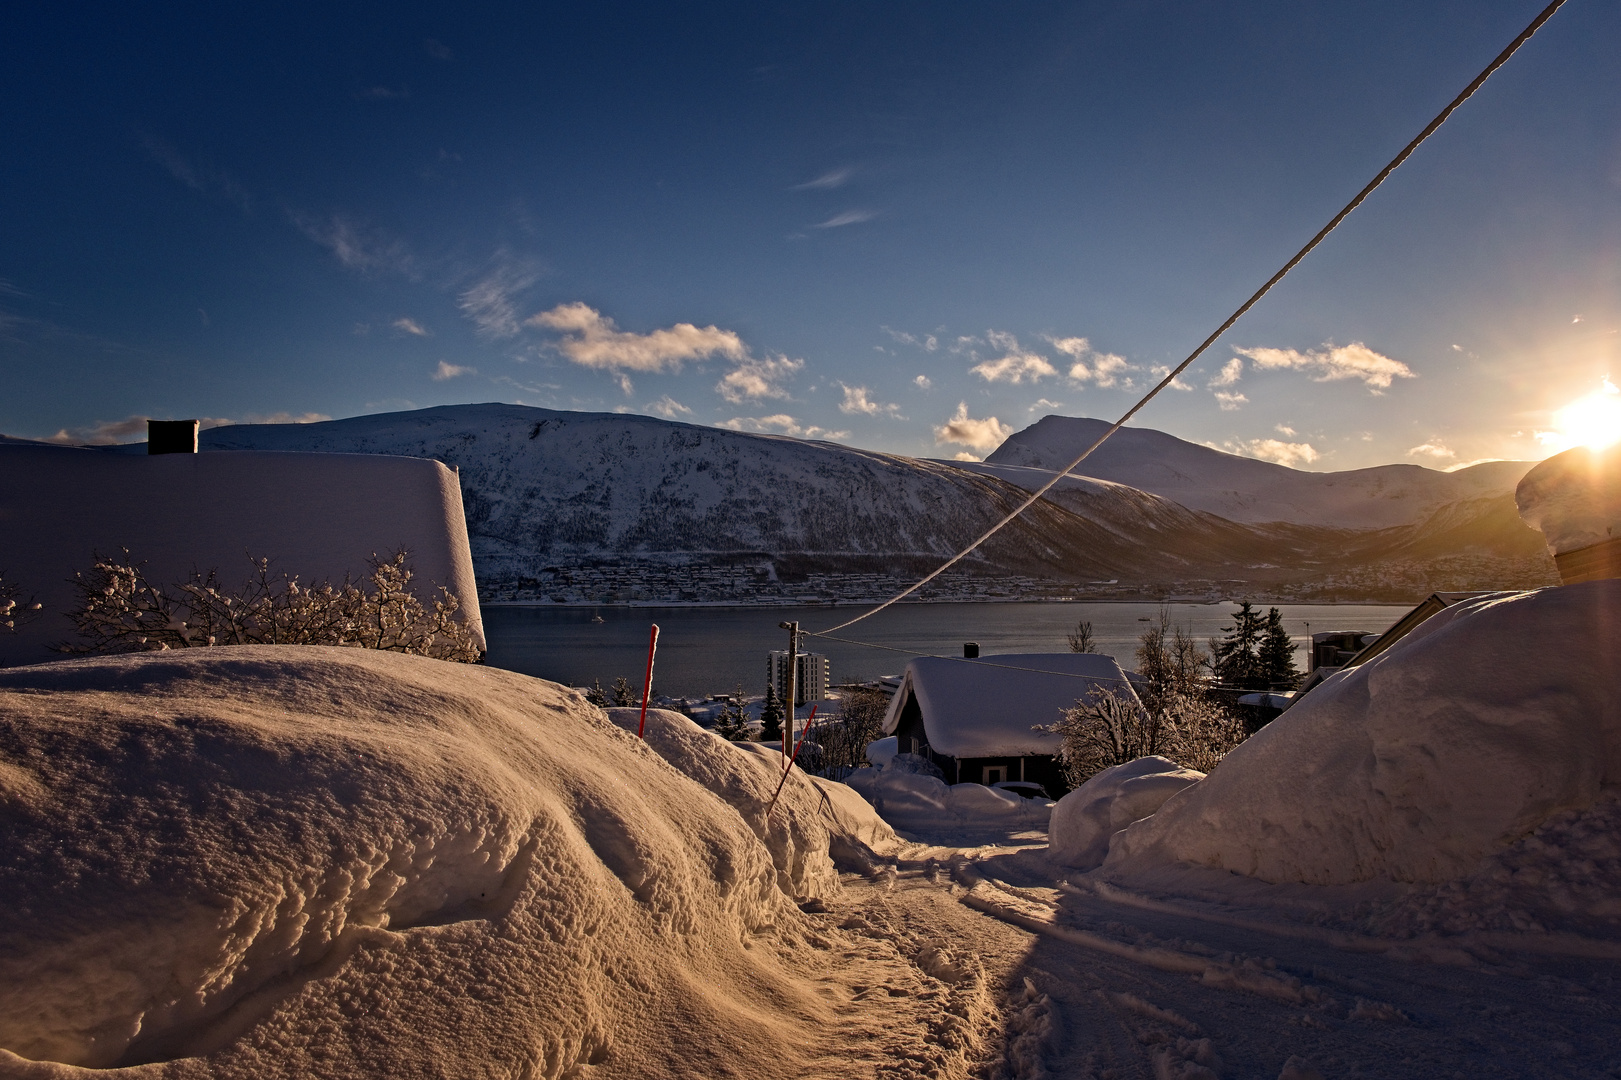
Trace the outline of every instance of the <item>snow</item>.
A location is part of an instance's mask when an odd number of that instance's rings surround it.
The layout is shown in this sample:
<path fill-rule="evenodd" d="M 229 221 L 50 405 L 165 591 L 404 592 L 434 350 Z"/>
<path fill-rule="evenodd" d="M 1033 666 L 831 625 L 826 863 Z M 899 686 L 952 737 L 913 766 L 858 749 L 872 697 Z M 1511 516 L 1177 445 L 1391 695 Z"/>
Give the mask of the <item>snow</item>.
<path fill-rule="evenodd" d="M 940 778 L 891 766 L 855 770 L 842 785 L 856 792 L 872 806 L 885 823 L 913 837 L 942 841 L 990 832 L 1000 834 L 1045 830 L 1054 803 L 1040 799 L 1027 799 L 1013 793 L 973 783 L 947 785 Z"/>
<path fill-rule="evenodd" d="M 1060 799 L 1052 811 L 1049 832 L 1050 857 L 1059 865 L 1088 871 L 1101 864 L 1108 853 L 1111 838 L 1130 824 L 1154 814 L 1173 795 L 1205 777 L 1203 773 L 1184 768 L 1165 757 L 1149 756 L 1102 770 Z"/>
<path fill-rule="evenodd" d="M 869 743 L 864 752 L 866 760 L 873 766 L 881 768 L 889 764 L 898 752 L 898 736 L 888 736 Z"/>
<path fill-rule="evenodd" d="M 1621 442 L 1602 451 L 1579 447 L 1551 457 L 1531 469 L 1520 482 L 1515 500 L 1524 521 L 1544 534 L 1550 553 L 1558 556 L 1609 540 L 1621 533 Z"/>
<path fill-rule="evenodd" d="M 297 575 L 304 583 L 366 576 L 368 556 L 408 548 L 419 597 L 425 601 L 435 585 L 444 585 L 456 594 L 481 646 L 484 640 L 457 473 L 436 461 L 362 454 L 223 453 L 144 456 L 77 448 L 0 445 L 0 574 L 43 605 L 41 616 L 0 637 L 0 665 L 52 660 L 49 646 L 74 637 L 67 614 L 75 605 L 73 573 L 89 569 L 94 554 L 116 556 L 125 548 L 158 586 L 188 579 L 193 570 L 216 568 L 227 587 L 239 585 L 252 572 L 248 556 L 270 558 L 273 571 Z"/>
<path fill-rule="evenodd" d="M 1561 813 L 1587 811 L 1621 775 L 1621 581 L 1608 580 L 1514 594 L 1495 594 L 1460 603 L 1436 614 L 1392 648 L 1359 667 L 1335 674 L 1227 756 L 1208 778 L 1183 790 L 1114 840 L 1103 872 L 1120 881 L 1173 864 L 1225 871 L 1268 882 L 1340 885 L 1373 881 L 1436 883 L 1460 880 Z"/>
<path fill-rule="evenodd" d="M 1059 737 L 1034 727 L 1058 723 L 1064 710 L 1103 687 L 1131 692 L 1127 679 L 1114 658 L 1097 653 L 988 654 L 977 661 L 944 657 L 919 657 L 908 663 L 900 690 L 894 695 L 882 726 L 887 735 L 896 731 L 908 699 L 916 697 L 930 746 L 936 754 L 965 758 L 1057 754 Z"/>
<path fill-rule="evenodd" d="M 772 941 L 794 954 L 810 931 L 783 883 L 835 890 L 825 851 L 795 847 L 801 869 L 782 870 L 735 810 L 565 688 L 511 673 L 375 651 L 259 646 L 73 660 L 0 671 L 0 909 L 0 1075 L 40 1075 L 21 1059 L 100 1067 L 175 1062 L 201 1056 L 209 1076 L 502 1074 L 551 1077 L 607 1060 L 623 1075 L 691 1075 L 685 1061 L 732 1060 L 746 1073 L 805 1052 L 807 1039 L 771 1014 L 816 1009 L 814 989 L 783 976 Z M 648 718 L 662 749 L 746 804 L 757 802 L 773 763 L 660 715 Z M 847 795 L 825 819 L 848 842 L 881 843 L 888 832 Z M 809 837 L 806 811 L 818 790 L 800 780 L 785 789 L 789 823 L 768 835 Z"/>

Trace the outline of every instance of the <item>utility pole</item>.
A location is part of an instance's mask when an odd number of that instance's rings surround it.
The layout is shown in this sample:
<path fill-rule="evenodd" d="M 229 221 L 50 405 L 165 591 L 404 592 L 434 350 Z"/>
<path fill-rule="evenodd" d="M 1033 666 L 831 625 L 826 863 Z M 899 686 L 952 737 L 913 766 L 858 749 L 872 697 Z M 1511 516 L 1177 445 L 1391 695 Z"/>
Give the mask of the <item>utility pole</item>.
<path fill-rule="evenodd" d="M 792 749 L 797 697 L 797 664 L 799 629 L 799 622 L 779 622 L 779 627 L 789 631 L 788 665 L 788 685 L 786 699 L 786 709 L 787 723 L 783 726 L 782 743 L 782 750 L 785 760 L 790 754 Z"/>

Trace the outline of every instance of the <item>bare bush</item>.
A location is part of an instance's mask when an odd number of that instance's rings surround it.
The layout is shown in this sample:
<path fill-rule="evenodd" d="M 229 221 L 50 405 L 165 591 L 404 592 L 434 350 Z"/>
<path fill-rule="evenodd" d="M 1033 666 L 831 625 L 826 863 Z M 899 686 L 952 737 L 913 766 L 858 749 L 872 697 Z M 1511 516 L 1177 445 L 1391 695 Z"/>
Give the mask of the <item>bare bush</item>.
<path fill-rule="evenodd" d="M 866 764 L 865 749 L 868 744 L 881 736 L 883 719 L 888 707 L 888 698 L 880 689 L 860 688 L 845 692 L 840 712 L 828 720 L 816 723 L 813 737 L 820 750 L 814 771 L 825 777 L 841 780 L 854 770 Z"/>
<path fill-rule="evenodd" d="M 37 616 L 41 609 L 41 605 L 30 598 L 24 600 L 21 587 L 14 582 L 5 580 L 4 574 L 0 574 L 0 632 L 14 632 L 17 626 Z"/>
<path fill-rule="evenodd" d="M 305 586 L 295 577 L 272 575 L 268 559 L 253 560 L 254 574 L 239 590 L 222 586 L 216 570 L 193 574 L 189 581 L 164 589 L 150 582 L 124 549 L 122 561 L 96 555 L 91 569 L 74 575 L 81 603 L 69 616 L 83 641 L 64 643 L 57 650 L 70 653 L 117 653 L 247 644 L 293 644 L 368 648 L 470 663 L 480 662 L 483 656 L 467 624 L 455 617 L 461 602 L 443 586 L 428 607 L 411 590 L 412 573 L 403 550 L 386 559 L 373 555 L 368 561 L 372 571 L 363 581 Z"/>

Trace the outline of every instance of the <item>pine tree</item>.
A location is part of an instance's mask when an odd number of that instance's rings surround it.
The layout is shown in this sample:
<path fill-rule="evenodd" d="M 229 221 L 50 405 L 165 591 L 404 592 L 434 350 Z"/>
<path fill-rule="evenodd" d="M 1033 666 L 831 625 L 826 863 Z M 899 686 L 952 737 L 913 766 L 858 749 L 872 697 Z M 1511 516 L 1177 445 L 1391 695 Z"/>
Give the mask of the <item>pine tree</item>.
<path fill-rule="evenodd" d="M 639 704 L 632 688 L 627 679 L 621 676 L 615 680 L 612 690 L 612 705 L 620 707 L 629 707 Z"/>
<path fill-rule="evenodd" d="M 729 741 L 747 741 L 749 737 L 748 715 L 742 701 L 742 689 L 740 685 L 733 697 L 724 704 L 718 718 L 715 730 L 717 734 Z"/>
<path fill-rule="evenodd" d="M 1284 627 L 1281 614 L 1277 608 L 1269 608 L 1258 654 L 1261 676 L 1266 681 L 1268 689 L 1293 690 L 1300 682 L 1300 673 L 1294 663 L 1294 642 Z"/>
<path fill-rule="evenodd" d="M 592 688 L 587 692 L 586 697 L 589 702 L 599 707 L 604 707 L 608 705 L 608 698 L 606 693 L 601 686 L 600 679 L 595 679 Z"/>
<path fill-rule="evenodd" d="M 1070 651 L 1074 653 L 1093 653 L 1095 641 L 1091 622 L 1083 620 L 1077 622 L 1075 629 L 1067 635 L 1067 640 Z"/>
<path fill-rule="evenodd" d="M 767 743 L 780 743 L 782 738 L 782 725 L 784 718 L 784 711 L 776 696 L 774 688 L 768 684 L 766 697 L 761 716 L 761 724 L 760 741 Z M 738 691 L 741 698 L 741 686 Z"/>
<path fill-rule="evenodd" d="M 1211 639 L 1212 669 L 1218 681 L 1228 686 L 1252 690 L 1266 688 L 1266 679 L 1259 656 L 1259 650 L 1264 622 L 1249 600 L 1241 601 L 1233 626 L 1222 628 L 1225 637 Z"/>

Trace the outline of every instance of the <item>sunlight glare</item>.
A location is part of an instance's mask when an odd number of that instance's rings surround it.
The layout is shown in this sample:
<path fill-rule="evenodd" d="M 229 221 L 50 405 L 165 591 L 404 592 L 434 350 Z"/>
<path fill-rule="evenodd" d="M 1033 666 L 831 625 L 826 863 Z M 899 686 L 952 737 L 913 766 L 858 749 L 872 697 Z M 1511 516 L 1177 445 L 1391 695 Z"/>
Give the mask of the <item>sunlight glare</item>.
<path fill-rule="evenodd" d="M 1537 438 L 1554 453 L 1585 445 L 1593 449 L 1603 449 L 1621 440 L 1621 390 L 1606 376 L 1601 389 L 1596 390 L 1555 412 L 1553 416 L 1555 431 L 1537 431 Z"/>

